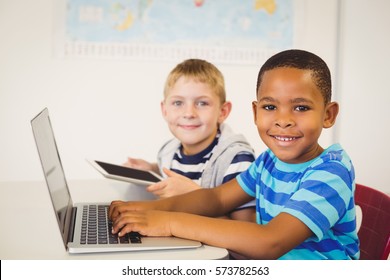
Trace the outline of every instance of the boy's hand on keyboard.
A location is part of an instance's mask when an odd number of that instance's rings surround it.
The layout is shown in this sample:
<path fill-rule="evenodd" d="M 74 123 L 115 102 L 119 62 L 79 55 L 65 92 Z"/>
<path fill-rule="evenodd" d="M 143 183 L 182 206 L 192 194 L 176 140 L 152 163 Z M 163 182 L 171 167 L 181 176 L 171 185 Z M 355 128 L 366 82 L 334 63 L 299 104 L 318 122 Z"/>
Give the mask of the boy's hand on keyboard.
<path fill-rule="evenodd" d="M 152 211 L 126 211 L 119 214 L 113 221 L 113 234 L 118 234 L 120 237 L 130 232 L 138 232 L 145 236 L 170 236 L 172 235 L 170 227 L 170 212 L 160 211 L 150 210 Z"/>
<path fill-rule="evenodd" d="M 116 200 L 118 201 L 112 201 L 110 206 L 109 208 L 108 215 L 110 219 L 114 221 L 121 213 L 128 211 L 143 211 L 153 209 L 153 207 L 151 207 L 150 203 L 146 201 L 141 202 L 127 202 Z"/>

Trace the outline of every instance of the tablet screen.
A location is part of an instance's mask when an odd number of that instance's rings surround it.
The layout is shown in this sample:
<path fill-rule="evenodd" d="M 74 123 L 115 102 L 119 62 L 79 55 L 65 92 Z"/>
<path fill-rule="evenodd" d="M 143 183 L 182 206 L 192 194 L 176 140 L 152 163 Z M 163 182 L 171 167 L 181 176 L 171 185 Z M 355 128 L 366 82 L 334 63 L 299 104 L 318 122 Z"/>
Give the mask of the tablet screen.
<path fill-rule="evenodd" d="M 123 177 L 132 178 L 144 181 L 154 182 L 158 182 L 162 179 L 160 179 L 147 171 L 121 166 L 98 161 L 94 161 L 109 174 Z"/>

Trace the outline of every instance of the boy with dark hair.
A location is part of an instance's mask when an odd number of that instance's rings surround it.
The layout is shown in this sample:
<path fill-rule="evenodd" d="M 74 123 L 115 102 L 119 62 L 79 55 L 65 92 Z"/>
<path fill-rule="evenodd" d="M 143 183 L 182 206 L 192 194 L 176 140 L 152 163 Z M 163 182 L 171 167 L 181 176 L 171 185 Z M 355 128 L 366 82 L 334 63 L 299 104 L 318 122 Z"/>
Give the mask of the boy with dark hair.
<path fill-rule="evenodd" d="M 134 230 L 145 235 L 176 236 L 200 241 L 206 244 L 221 247 L 248 258 L 259 259 L 359 259 L 359 243 L 357 235 L 354 197 L 355 183 L 354 170 L 350 158 L 339 144 L 335 144 L 325 149 L 320 146 L 318 141 L 323 128 L 331 128 L 335 123 L 339 108 L 337 102 L 331 102 L 331 79 L 330 72 L 325 62 L 315 54 L 301 50 L 288 50 L 279 53 L 267 60 L 259 72 L 256 92 L 257 100 L 252 103 L 254 118 L 261 139 L 268 147 L 249 168 L 234 179 L 214 189 L 196 191 L 183 195 L 162 200 L 145 202 L 112 202 L 109 213 L 114 223 L 113 232 L 122 235 Z M 238 206 L 252 199 L 256 198 L 257 223 L 210 218 L 223 215 Z"/>

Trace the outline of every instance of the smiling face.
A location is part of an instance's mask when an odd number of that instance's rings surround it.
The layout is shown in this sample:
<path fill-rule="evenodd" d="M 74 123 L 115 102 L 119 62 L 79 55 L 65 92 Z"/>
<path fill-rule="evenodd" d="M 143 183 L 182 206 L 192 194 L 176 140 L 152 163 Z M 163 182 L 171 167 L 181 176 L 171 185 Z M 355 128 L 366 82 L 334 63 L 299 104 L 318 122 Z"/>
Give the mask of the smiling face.
<path fill-rule="evenodd" d="M 303 70 L 292 68 L 282 67 L 267 71 L 263 74 L 262 81 L 257 93 L 257 101 L 252 103 L 255 122 L 260 136 L 263 141 L 281 161 L 289 163 L 300 163 L 308 161 L 318 156 L 323 150 L 318 143 L 322 128 L 329 128 L 334 124 L 338 111 L 338 107 L 337 103 L 332 102 L 325 104 L 322 94 L 314 83 L 312 79 L 310 70 Z"/>
<path fill-rule="evenodd" d="M 228 101 L 222 104 L 219 97 L 207 83 L 199 82 L 191 78 L 182 76 L 178 79 L 174 85 L 169 91 L 161 105 L 162 113 L 164 118 L 168 124 L 169 128 L 172 133 L 183 145 L 183 152 L 188 155 L 192 155 L 200 152 L 209 146 L 216 136 L 219 124 L 223 122 L 229 115 L 231 109 L 231 105 Z"/>

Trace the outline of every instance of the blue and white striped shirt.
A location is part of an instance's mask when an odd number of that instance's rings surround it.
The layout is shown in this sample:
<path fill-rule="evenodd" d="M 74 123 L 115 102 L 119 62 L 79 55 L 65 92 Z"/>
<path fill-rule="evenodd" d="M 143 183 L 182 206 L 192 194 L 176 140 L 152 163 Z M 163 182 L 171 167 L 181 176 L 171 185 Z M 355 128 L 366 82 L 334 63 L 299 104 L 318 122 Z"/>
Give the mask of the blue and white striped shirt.
<path fill-rule="evenodd" d="M 308 162 L 297 164 L 288 164 L 281 161 L 269 150 L 261 154 L 251 166 L 237 177 L 238 183 L 248 194 L 256 198 L 257 224 L 266 224 L 281 212 L 289 213 L 299 219 L 310 228 L 314 235 L 292 250 L 284 255 L 279 259 L 359 259 L 359 243 L 356 228 L 356 221 L 354 200 L 355 182 L 354 168 L 349 157 L 338 143 L 327 148 L 320 156 Z"/>
<path fill-rule="evenodd" d="M 182 151 L 182 147 L 179 148 L 174 155 L 171 165 L 171 170 L 188 178 L 200 185 L 202 183 L 200 182 L 203 173 L 206 168 L 209 161 L 213 154 L 214 149 L 218 143 L 220 133 L 214 140 L 206 149 L 199 153 L 194 155 L 185 155 Z M 254 160 L 253 154 L 245 152 L 242 152 L 235 155 L 229 167 L 226 171 L 223 178 L 222 183 L 227 182 L 236 177 L 238 174 L 247 169 Z"/>

